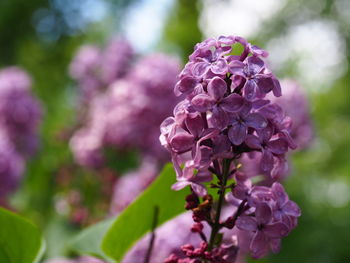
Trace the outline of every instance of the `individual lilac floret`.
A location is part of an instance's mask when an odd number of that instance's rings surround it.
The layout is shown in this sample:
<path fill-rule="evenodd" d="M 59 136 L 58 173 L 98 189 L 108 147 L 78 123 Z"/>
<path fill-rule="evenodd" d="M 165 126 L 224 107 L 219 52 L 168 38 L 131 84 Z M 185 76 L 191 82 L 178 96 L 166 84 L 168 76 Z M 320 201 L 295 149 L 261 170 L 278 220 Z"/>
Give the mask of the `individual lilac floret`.
<path fill-rule="evenodd" d="M 38 101 L 34 98 L 30 92 L 31 84 L 30 77 L 22 70 L 15 67 L 10 67 L 0 71 L 0 125 L 1 129 L 5 130 L 8 135 L 15 146 L 19 153 L 28 156 L 33 153 L 36 149 L 38 141 L 38 128 L 41 122 L 42 115 L 41 106 Z"/>
<path fill-rule="evenodd" d="M 301 214 L 300 208 L 292 201 L 289 198 L 282 185 L 276 182 L 270 187 L 256 186 L 245 188 L 248 194 L 245 196 L 239 195 L 234 191 L 233 195 L 239 199 L 248 200 L 248 205 L 250 208 L 247 212 L 238 218 L 236 224 L 237 228 L 248 233 L 254 233 L 250 237 L 250 241 L 249 250 L 254 258 L 260 258 L 266 255 L 270 250 L 275 253 L 279 252 L 281 238 L 289 234 L 292 229 L 296 227 L 297 223 L 297 219 Z"/>

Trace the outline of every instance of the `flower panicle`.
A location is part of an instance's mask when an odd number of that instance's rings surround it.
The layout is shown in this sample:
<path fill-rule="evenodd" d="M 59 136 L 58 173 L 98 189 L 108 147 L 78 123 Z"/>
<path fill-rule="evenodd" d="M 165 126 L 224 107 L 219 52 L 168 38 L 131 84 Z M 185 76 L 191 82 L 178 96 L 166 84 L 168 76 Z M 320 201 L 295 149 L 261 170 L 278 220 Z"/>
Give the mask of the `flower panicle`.
<path fill-rule="evenodd" d="M 270 98 L 282 96 L 281 84 L 263 59 L 269 55 L 266 51 L 237 36 L 222 37 L 217 39 L 211 38 L 197 44 L 186 65 L 179 75 L 174 90 L 175 94 L 183 99 L 174 108 L 173 115 L 165 119 L 160 127 L 161 132 L 160 139 L 161 144 L 170 151 L 177 176 L 177 181 L 172 188 L 177 191 L 189 185 L 192 193 L 188 198 L 186 207 L 191 209 L 196 223 L 206 222 L 213 229 L 207 242 L 203 241 L 207 246 L 205 252 L 212 253 L 224 245 L 217 241 L 223 228 L 233 229 L 250 240 L 248 250 L 254 258 L 265 256 L 270 251 L 275 252 L 279 250 L 281 238 L 285 236 L 296 226 L 300 211 L 299 207 L 289 199 L 282 185 L 277 182 L 280 174 L 288 172 L 286 157 L 289 151 L 297 147 L 291 135 L 292 120 L 284 114 L 283 107 Z M 218 189 L 218 200 L 204 210 L 195 196 L 206 199 L 208 194 L 207 185 Z M 238 242 L 219 257 L 220 259 L 210 259 L 201 254 L 185 252 L 186 257 L 201 258 L 210 262 L 227 262 L 228 254 L 242 245 Z M 246 156 L 255 160 L 259 167 L 259 172 L 249 177 L 244 173 L 244 161 L 240 159 Z M 221 211 L 225 196 L 227 204 L 233 206 L 234 212 L 222 222 Z M 262 174 L 265 180 L 260 182 L 265 186 L 252 184 L 251 178 Z M 168 262 L 183 262 L 181 258 L 170 256 Z M 231 253 L 231 257 L 235 258 L 237 253 Z M 234 182 L 228 185 L 230 179 Z M 212 182 L 216 178 L 218 183 Z M 199 229 L 197 224 L 194 229 Z"/>

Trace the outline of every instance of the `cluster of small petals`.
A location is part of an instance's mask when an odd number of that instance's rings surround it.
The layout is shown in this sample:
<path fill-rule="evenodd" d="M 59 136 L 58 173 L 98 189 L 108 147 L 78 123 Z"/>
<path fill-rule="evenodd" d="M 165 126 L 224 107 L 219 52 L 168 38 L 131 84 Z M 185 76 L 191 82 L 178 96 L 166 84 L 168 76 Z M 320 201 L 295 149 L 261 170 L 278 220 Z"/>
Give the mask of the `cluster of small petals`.
<path fill-rule="evenodd" d="M 163 119 L 170 114 L 172 109 L 178 100 L 173 94 L 172 89 L 176 81 L 176 76 L 179 71 L 179 63 L 176 59 L 160 54 L 153 54 L 142 58 L 129 68 L 129 71 L 124 74 L 123 78 L 119 79 L 109 86 L 90 102 L 90 107 L 87 118 L 87 122 L 83 128 L 75 133 L 71 141 L 71 147 L 74 153 L 75 159 L 82 165 L 92 167 L 97 167 L 103 164 L 102 151 L 105 146 L 121 149 L 135 149 L 139 151 L 143 154 L 156 156 L 162 162 L 167 161 L 169 158 L 164 149 L 159 143 L 158 139 L 159 135 L 159 126 Z"/>
<path fill-rule="evenodd" d="M 284 111 L 292 120 L 293 124 L 290 128 L 290 134 L 293 139 L 297 145 L 299 150 L 307 148 L 310 144 L 314 136 L 313 125 L 311 119 L 310 109 L 309 104 L 305 90 L 295 81 L 290 79 L 286 79 L 281 81 L 281 85 L 283 90 L 283 96 L 278 98 L 270 96 L 271 101 L 275 102 L 282 106 Z"/>
<path fill-rule="evenodd" d="M 250 239 L 249 246 L 249 251 L 254 258 L 260 258 L 266 255 L 270 251 L 275 253 L 279 252 L 281 239 L 289 234 L 292 229 L 296 227 L 297 223 L 297 219 L 301 214 L 300 208 L 298 207 L 296 203 L 290 200 L 282 185 L 276 182 L 270 187 L 260 186 L 253 186 L 248 178 L 238 178 L 237 185 L 231 194 L 233 198 L 228 198 L 232 204 L 236 205 L 237 200 L 246 200 L 248 208 L 245 213 L 238 217 L 236 223 L 236 227 L 242 231 L 246 232 Z"/>
<path fill-rule="evenodd" d="M 290 118 L 284 116 L 281 107 L 267 99 L 268 94 L 281 96 L 281 88 L 279 82 L 267 67 L 263 59 L 268 53 L 250 44 L 241 37 L 230 36 L 206 40 L 196 45 L 195 50 L 189 57 L 189 61 L 179 76 L 179 80 L 175 86 L 175 94 L 184 96 L 184 99 L 174 108 L 174 116 L 166 118 L 161 125 L 161 143 L 171 152 L 174 165 L 177 172 L 178 182 L 173 188 L 180 189 L 189 184 L 198 195 L 202 196 L 207 193 L 202 183 L 211 180 L 208 168 L 213 166 L 213 161 L 231 157 L 235 154 L 239 155 L 246 152 L 253 152 L 262 153 L 259 163 L 264 174 L 271 176 L 277 160 L 283 159 L 288 150 L 296 147 L 289 133 L 291 124 Z M 239 55 L 231 55 L 237 43 L 243 46 L 243 52 Z"/>
<path fill-rule="evenodd" d="M 128 69 L 128 67 L 131 61 L 133 52 L 131 47 L 128 42 L 120 38 L 115 38 L 110 41 L 104 49 L 93 45 L 84 45 L 79 49 L 70 65 L 69 71 L 72 78 L 77 81 L 79 86 L 81 99 L 85 102 L 87 102 L 97 94 L 118 79 L 124 76 Z"/>
<path fill-rule="evenodd" d="M 177 181 L 172 188 L 177 191 L 189 185 L 193 193 L 186 198 L 186 209 L 191 209 L 195 223 L 190 230 L 206 240 L 201 231 L 204 221 L 213 228 L 220 224 L 220 230 L 227 229 L 234 231 L 235 242 L 232 247 L 251 254 L 254 258 L 261 258 L 271 251 L 275 253 L 279 251 L 281 241 L 297 224 L 297 220 L 301 213 L 297 204 L 290 200 L 279 180 L 289 171 L 286 157 L 290 149 L 295 149 L 296 145 L 294 141 L 292 119 L 285 115 L 283 100 L 279 98 L 282 94 L 282 89 L 278 80 L 268 68 L 264 60 L 268 53 L 240 37 L 230 36 L 216 39 L 208 39 L 196 45 L 175 86 L 174 93 L 182 99 L 174 109 L 173 115 L 165 119 L 160 127 L 161 134 L 160 139 L 162 145 L 170 151 L 177 176 Z M 235 180 L 229 187 L 233 190 L 226 195 L 225 201 L 236 209 L 223 221 L 221 215 L 217 221 L 211 220 L 217 212 L 213 208 L 212 202 L 206 203 L 207 191 L 205 182 L 212 182 L 209 187 L 220 188 L 219 194 L 227 187 L 223 179 L 225 175 Z M 186 258 L 173 254 L 164 262 L 200 262 L 205 259 L 211 262 L 226 262 L 222 253 L 226 250 L 219 246 L 213 246 L 209 251 L 187 245 L 182 248 Z M 265 175 L 265 179 L 258 186 L 252 183 L 251 178 L 259 175 Z M 237 54 L 236 45 L 244 46 L 241 54 Z M 214 173 L 219 183 L 212 183 Z M 218 261 L 211 257 L 218 252 Z M 199 197 L 204 197 L 201 204 Z"/>
<path fill-rule="evenodd" d="M 30 157 L 36 150 L 39 142 L 38 131 L 42 116 L 41 107 L 38 101 L 31 93 L 31 79 L 28 74 L 21 69 L 16 67 L 11 67 L 0 70 L 0 133 L 0 174 L 1 179 L 0 194 L 0 198 L 3 198 L 16 188 L 24 168 L 24 160 Z"/>

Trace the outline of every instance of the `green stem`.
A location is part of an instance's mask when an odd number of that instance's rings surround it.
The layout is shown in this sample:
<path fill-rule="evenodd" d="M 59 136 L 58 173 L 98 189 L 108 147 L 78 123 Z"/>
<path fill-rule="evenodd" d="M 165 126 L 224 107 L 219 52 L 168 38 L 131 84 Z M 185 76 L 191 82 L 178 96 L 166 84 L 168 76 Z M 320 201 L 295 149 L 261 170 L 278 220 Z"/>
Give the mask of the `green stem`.
<path fill-rule="evenodd" d="M 218 183 L 220 184 L 219 197 L 216 210 L 214 222 L 212 226 L 212 230 L 211 232 L 210 239 L 208 247 L 208 251 L 211 251 L 214 247 L 215 240 L 217 235 L 221 228 L 220 219 L 222 207 L 224 199 L 226 186 L 228 178 L 230 173 L 229 169 L 230 169 L 231 160 L 226 159 L 224 160 L 223 161 L 223 171 L 220 182 Z"/>

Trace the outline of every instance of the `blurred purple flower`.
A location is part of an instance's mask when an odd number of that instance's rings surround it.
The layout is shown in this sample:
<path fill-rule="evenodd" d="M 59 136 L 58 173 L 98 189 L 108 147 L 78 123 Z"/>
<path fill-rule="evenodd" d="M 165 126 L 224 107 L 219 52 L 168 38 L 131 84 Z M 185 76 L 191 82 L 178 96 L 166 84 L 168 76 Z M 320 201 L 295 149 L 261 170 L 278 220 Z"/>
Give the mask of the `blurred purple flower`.
<path fill-rule="evenodd" d="M 155 179 L 159 172 L 159 168 L 156 160 L 147 157 L 142 160 L 141 166 L 137 170 L 129 172 L 119 178 L 115 184 L 113 194 L 111 205 L 111 213 L 114 215 L 118 214 L 132 202 L 142 191 L 146 189 L 149 184 Z"/>
<path fill-rule="evenodd" d="M 290 134 L 293 139 L 298 146 L 299 150 L 307 148 L 310 144 L 314 136 L 313 124 L 312 123 L 309 105 L 306 92 L 302 88 L 296 81 L 288 79 L 282 80 L 281 84 L 283 92 L 283 96 L 278 98 L 270 96 L 271 101 L 277 103 L 282 106 L 284 111 L 292 120 L 293 124 L 290 128 Z"/>
<path fill-rule="evenodd" d="M 17 187 L 21 179 L 22 174 L 24 169 L 24 161 L 22 157 L 16 152 L 11 142 L 4 133 L 0 129 L 0 190 L 0 200 L 5 200 L 7 196 L 13 192 Z"/>
<path fill-rule="evenodd" d="M 24 170 L 25 159 L 34 154 L 37 149 L 39 141 L 38 131 L 42 116 L 41 104 L 33 97 L 30 91 L 31 87 L 31 80 L 27 73 L 21 69 L 16 67 L 10 67 L 0 70 L 0 178 L 1 182 L 0 187 L 0 199 L 5 199 L 8 195 L 14 191 L 20 182 L 20 178 Z"/>

